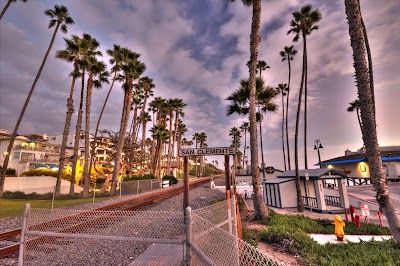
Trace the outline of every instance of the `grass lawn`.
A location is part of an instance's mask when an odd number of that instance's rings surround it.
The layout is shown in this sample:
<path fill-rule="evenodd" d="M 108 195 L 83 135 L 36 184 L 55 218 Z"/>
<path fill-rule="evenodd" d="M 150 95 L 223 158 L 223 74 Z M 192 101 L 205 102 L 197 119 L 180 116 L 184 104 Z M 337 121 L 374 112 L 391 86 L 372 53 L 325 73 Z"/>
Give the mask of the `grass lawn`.
<path fill-rule="evenodd" d="M 45 208 L 50 209 L 52 200 L 39 200 L 17 199 L 0 199 L 0 218 L 9 217 L 13 217 L 22 215 L 23 213 L 25 203 L 30 203 L 32 208 Z M 92 198 L 85 199 L 81 199 L 61 200 L 54 200 L 54 208 L 60 207 L 64 207 L 88 202 L 92 202 Z M 95 199 L 95 203 L 96 202 L 104 200 L 111 198 L 101 198 Z"/>

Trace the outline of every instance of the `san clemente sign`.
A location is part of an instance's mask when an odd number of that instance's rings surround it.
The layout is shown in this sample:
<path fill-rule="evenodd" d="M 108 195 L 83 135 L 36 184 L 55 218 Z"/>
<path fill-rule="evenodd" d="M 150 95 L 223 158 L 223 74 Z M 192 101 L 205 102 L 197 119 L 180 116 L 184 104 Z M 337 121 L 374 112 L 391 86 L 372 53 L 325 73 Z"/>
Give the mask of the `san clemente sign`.
<path fill-rule="evenodd" d="M 178 155 L 179 157 L 190 156 L 197 156 L 216 155 L 234 155 L 235 153 L 235 149 L 230 147 L 225 148 L 223 147 L 221 148 L 209 148 L 189 149 L 179 149 L 178 151 Z"/>

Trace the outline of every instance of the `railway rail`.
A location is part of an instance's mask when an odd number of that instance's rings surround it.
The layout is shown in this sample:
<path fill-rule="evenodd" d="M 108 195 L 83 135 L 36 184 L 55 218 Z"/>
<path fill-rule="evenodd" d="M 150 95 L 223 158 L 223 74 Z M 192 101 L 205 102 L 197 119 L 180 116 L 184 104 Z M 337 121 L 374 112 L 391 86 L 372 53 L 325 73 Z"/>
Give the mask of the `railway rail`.
<path fill-rule="evenodd" d="M 98 210 L 125 211 L 135 210 L 162 200 L 182 193 L 184 189 L 183 186 L 177 186 L 167 189 L 163 189 L 163 190 L 137 197 L 129 200 L 123 201 L 91 210 L 89 211 Z M 21 228 L 1 233 L 0 234 L 0 258 L 9 257 L 19 253 L 19 236 L 21 232 Z M 210 181 L 211 177 L 204 177 L 204 178 L 193 180 L 189 182 L 189 188 L 192 189 L 202 185 Z M 72 220 L 79 217 L 70 216 L 62 218 L 63 220 L 67 219 Z M 49 225 L 60 222 L 60 220 L 49 221 Z M 71 231 L 76 225 L 69 227 L 63 230 Z M 86 212 L 82 212 L 78 216 L 85 215 Z M 214 177 L 217 178 L 221 177 L 223 175 L 219 175 Z M 94 221 L 90 221 L 84 222 L 89 224 Z"/>

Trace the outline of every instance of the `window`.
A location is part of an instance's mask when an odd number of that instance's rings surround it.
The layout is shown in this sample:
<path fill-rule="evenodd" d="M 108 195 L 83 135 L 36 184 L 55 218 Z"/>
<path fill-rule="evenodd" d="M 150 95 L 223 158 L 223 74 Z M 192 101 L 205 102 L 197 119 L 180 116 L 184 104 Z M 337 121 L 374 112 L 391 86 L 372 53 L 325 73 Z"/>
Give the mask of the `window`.
<path fill-rule="evenodd" d="M 14 159 L 19 159 L 20 153 L 21 152 L 14 152 L 13 160 Z"/>
<path fill-rule="evenodd" d="M 51 137 L 51 140 L 56 140 L 56 137 Z"/>

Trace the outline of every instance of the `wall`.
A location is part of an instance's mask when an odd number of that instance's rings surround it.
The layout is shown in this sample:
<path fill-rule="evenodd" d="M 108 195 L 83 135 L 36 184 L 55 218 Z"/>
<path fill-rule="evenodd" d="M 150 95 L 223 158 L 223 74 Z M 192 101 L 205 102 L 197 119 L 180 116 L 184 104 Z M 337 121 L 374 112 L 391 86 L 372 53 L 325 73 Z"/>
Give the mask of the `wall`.
<path fill-rule="evenodd" d="M 4 191 L 21 191 L 25 193 L 31 193 L 35 192 L 39 194 L 50 193 L 48 192 L 53 192 L 56 181 L 56 177 L 44 176 L 25 176 L 21 177 L 5 177 Z M 69 194 L 70 182 L 66 180 L 61 180 L 61 194 Z M 82 187 L 75 185 L 75 192 L 79 193 L 83 190 Z"/>

